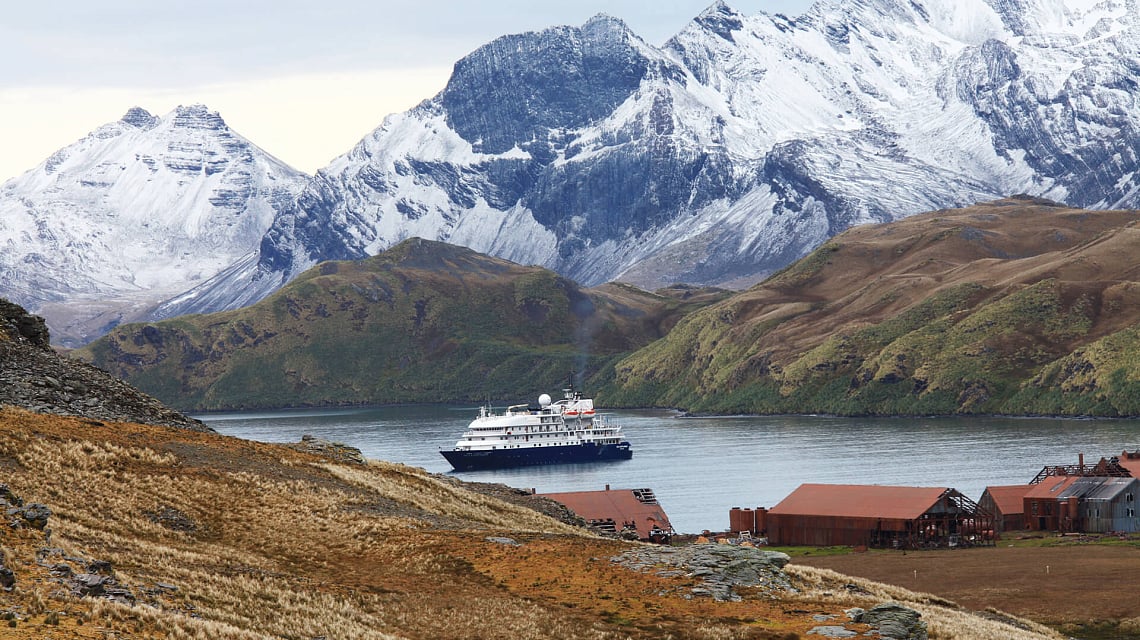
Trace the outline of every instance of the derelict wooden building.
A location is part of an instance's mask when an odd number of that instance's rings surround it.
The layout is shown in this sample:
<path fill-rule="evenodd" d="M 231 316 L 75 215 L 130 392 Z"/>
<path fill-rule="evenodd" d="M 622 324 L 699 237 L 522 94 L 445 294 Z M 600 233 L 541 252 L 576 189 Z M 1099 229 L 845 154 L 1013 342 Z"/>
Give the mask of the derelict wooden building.
<path fill-rule="evenodd" d="M 904 487 L 896 486 L 803 484 L 766 514 L 769 544 L 797 546 L 832 546 L 843 545 L 894 548 L 922 548 L 993 544 L 993 516 L 955 489 L 942 487 Z"/>
<path fill-rule="evenodd" d="M 1035 486 L 1028 484 L 1017 485 L 991 486 L 986 488 L 978 502 L 979 507 L 993 515 L 996 532 L 1017 531 L 1027 528 L 1024 516 L 1024 496 Z"/>
<path fill-rule="evenodd" d="M 1033 486 L 1024 498 L 1027 527 L 1034 530 L 1090 533 L 1133 532 L 1140 531 L 1140 507 L 1137 503 L 1137 498 L 1140 494 L 1140 478 L 1126 477 L 1053 476 L 1045 479 Z"/>
<path fill-rule="evenodd" d="M 633 489 L 611 489 L 607 484 L 604 491 L 584 491 L 541 494 L 562 504 L 587 521 L 590 526 L 604 533 L 629 534 L 640 540 L 660 542 L 668 539 L 674 531 L 664 510 L 658 502 L 653 491 L 649 488 Z"/>

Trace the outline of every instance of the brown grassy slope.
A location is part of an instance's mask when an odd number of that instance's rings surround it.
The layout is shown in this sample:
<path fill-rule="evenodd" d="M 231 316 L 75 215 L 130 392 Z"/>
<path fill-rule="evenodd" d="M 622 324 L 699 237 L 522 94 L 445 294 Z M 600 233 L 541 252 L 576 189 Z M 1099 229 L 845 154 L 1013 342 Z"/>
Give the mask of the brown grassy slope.
<path fill-rule="evenodd" d="M 818 346 L 826 337 L 865 324 L 878 324 L 944 290 L 975 283 L 994 291 L 1052 278 L 1098 291 L 1119 282 L 1136 282 L 1140 267 L 1128 249 L 1136 244 L 1138 231 L 1131 225 L 1140 218 L 1136 212 L 1113 211 L 1093 212 L 1028 201 L 1010 200 L 963 209 L 934 212 L 888 224 L 858 227 L 832 240 L 825 264 L 798 265 L 749 292 L 749 304 L 808 303 L 815 311 L 790 321 L 774 332 L 772 343 L 776 357 Z M 1102 336 L 1131 324 L 1140 308 L 1140 291 L 1124 290 L 1122 313 L 1100 316 L 1093 336 Z"/>
<path fill-rule="evenodd" d="M 756 287 L 686 317 L 669 336 L 619 363 L 613 396 L 626 404 L 653 404 L 716 411 L 763 411 L 904 412 L 908 406 L 976 412 L 1005 412 L 1005 403 L 1034 374 L 1080 349 L 1133 327 L 1140 319 L 1140 233 L 1138 212 L 1076 210 L 1042 201 L 1018 198 L 961 209 L 929 213 L 886 224 L 857 227 L 834 238 L 816 252 Z M 1042 388 L 1060 387 L 1065 371 L 1035 382 Z M 1113 369 L 1099 377 L 1103 385 Z M 1026 405 L 1041 398 L 1021 398 Z"/>
<path fill-rule="evenodd" d="M 594 538 L 537 513 L 467 490 L 458 482 L 399 465 L 374 462 L 367 465 L 337 464 L 281 446 L 259 444 L 211 434 L 129 424 L 106 424 L 0 409 L 0 479 L 25 500 L 51 506 L 50 533 L 0 526 L 0 549 L 17 578 L 16 591 L 3 594 L 0 610 L 16 613 L 15 627 L 0 622 L 0 639 L 19 638 L 390 638 L 796 638 L 817 624 L 812 614 L 842 615 L 842 609 L 896 599 L 922 609 L 936 638 L 1039 640 L 1051 635 L 990 624 L 922 597 L 897 590 L 866 592 L 841 588 L 848 578 L 798 571 L 799 595 L 757 591 L 734 603 L 682 597 L 698 578 L 637 573 L 609 561 L 630 543 Z M 70 596 L 49 570 L 62 563 L 81 573 L 92 560 L 110 561 L 118 584 L 139 599 L 136 606 Z M 495 536 L 515 538 L 518 546 L 487 539 Z"/>
<path fill-rule="evenodd" d="M 849 575 L 935 594 L 976 610 L 991 607 L 1067 630 L 1112 621 L 1126 621 L 1124 629 L 1117 631 L 1119 639 L 1140 637 L 1140 599 L 1134 587 L 1140 568 L 1140 546 L 1134 541 L 1130 544 L 1104 544 L 1074 543 L 1043 546 L 1018 546 L 999 543 L 996 549 L 985 548 L 916 552 L 877 552 L 797 558 L 796 563 L 831 569 Z"/>

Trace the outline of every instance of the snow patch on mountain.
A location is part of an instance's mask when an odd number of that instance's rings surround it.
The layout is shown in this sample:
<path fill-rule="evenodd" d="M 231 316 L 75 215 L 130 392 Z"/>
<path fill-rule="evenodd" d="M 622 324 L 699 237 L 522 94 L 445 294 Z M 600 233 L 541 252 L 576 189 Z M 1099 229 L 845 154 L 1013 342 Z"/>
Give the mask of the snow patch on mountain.
<path fill-rule="evenodd" d="M 0 188 L 0 294 L 40 313 L 49 303 L 53 312 L 47 317 L 55 337 L 63 344 L 80 343 L 97 335 L 102 327 L 133 317 L 159 301 L 213 277 L 256 249 L 280 209 L 294 198 L 306 178 L 231 130 L 219 115 L 200 105 L 182 106 L 159 118 L 138 107 L 130 109 L 122 119 L 102 126 Z M 73 316 L 65 310 L 69 305 L 77 310 Z"/>
<path fill-rule="evenodd" d="M 661 48 L 646 44 L 617 19 L 599 15 L 585 24 L 499 38 L 458 62 L 448 86 L 436 97 L 385 123 L 317 176 L 288 215 L 279 216 L 262 245 L 260 268 L 286 279 L 321 259 L 370 256 L 411 235 L 449 241 L 518 261 L 544 265 L 590 285 L 619 277 L 649 287 L 684 281 L 700 283 L 744 282 L 783 266 L 850 225 L 890 220 L 939 207 L 957 206 L 1024 192 L 1094 207 L 1136 205 L 1137 183 L 1137 0 L 825 0 L 797 18 L 763 13 L 747 17 L 721 1 L 713 4 Z"/>
<path fill-rule="evenodd" d="M 322 260 L 365 258 L 412 236 L 455 243 L 522 263 L 546 266 L 590 286 L 618 278 L 650 288 L 679 282 L 744 285 L 786 265 L 853 224 L 889 221 L 924 211 L 1025 193 L 1092 208 L 1140 206 L 1139 0 L 822 0 L 801 16 L 743 15 L 723 2 L 714 3 L 660 48 L 646 43 L 617 18 L 599 15 L 582 24 L 500 37 L 457 62 L 447 87 L 408 112 L 394 115 L 310 180 L 296 197 L 273 205 L 273 218 L 253 253 L 235 246 L 230 262 L 205 264 L 190 290 L 177 292 L 157 313 L 165 315 L 248 305 Z M 160 131 L 167 123 L 141 111 L 91 134 L 92 144 L 111 144 L 123 131 Z M 213 214 L 184 210 L 169 225 L 188 237 L 214 227 Z M 208 157 L 180 168 L 177 155 L 195 150 L 177 143 L 156 167 L 209 175 Z M 139 282 L 148 275 L 103 265 L 84 271 L 99 280 Z M 95 163 L 82 171 L 92 184 L 116 184 L 114 166 Z M 20 233 L 72 237 L 65 225 L 32 225 L 25 220 Z M 41 168 L 47 174 L 66 164 L 73 150 L 64 150 Z M 175 269 L 177 252 L 162 258 Z"/>

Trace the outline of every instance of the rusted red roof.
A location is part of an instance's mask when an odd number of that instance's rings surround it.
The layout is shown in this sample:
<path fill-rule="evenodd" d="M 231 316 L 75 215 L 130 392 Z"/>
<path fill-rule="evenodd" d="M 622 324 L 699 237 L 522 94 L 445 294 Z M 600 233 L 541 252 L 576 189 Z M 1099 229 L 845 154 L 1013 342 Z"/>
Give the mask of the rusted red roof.
<path fill-rule="evenodd" d="M 1140 451 L 1130 452 L 1125 450 L 1118 459 L 1120 466 L 1128 470 L 1134 478 L 1135 477 L 1140 478 Z"/>
<path fill-rule="evenodd" d="M 662 507 L 654 501 L 647 503 L 638 498 L 638 494 L 645 495 L 648 490 L 609 489 L 601 491 L 590 491 L 541 494 L 561 503 L 588 521 L 599 521 L 612 520 L 619 532 L 627 522 L 634 524 L 641 538 L 648 538 L 649 532 L 655 524 L 661 530 L 671 531 L 672 527 Z"/>
<path fill-rule="evenodd" d="M 1032 487 L 1024 496 L 1025 498 L 1040 499 L 1046 499 L 1048 498 L 1059 499 L 1063 497 L 1067 497 L 1067 489 L 1082 478 L 1080 476 L 1048 476 Z"/>
<path fill-rule="evenodd" d="M 1019 514 L 1024 513 L 1024 496 L 1036 485 L 1020 484 L 1021 485 L 992 486 L 986 487 L 985 493 L 989 494 L 999 511 L 1004 515 Z"/>
<path fill-rule="evenodd" d="M 943 487 L 916 487 L 863 485 L 803 484 L 769 511 L 769 515 L 821 515 L 838 517 L 907 519 L 916 519 L 936 504 L 943 495 L 951 489 Z"/>

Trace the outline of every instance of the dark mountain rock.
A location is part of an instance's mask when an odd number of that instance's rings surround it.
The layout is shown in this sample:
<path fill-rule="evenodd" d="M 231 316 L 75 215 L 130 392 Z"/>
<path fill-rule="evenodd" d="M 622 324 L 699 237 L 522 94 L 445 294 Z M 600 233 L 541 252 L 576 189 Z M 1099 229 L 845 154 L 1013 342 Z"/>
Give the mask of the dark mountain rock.
<path fill-rule="evenodd" d="M 0 406 L 8 405 L 36 412 L 85 417 L 95 421 L 122 421 L 173 426 L 198 430 L 210 430 L 200 422 L 169 409 L 153 398 L 140 392 L 102 370 L 59 354 L 50 349 L 47 330 L 41 318 L 27 314 L 23 308 L 0 298 Z"/>
<path fill-rule="evenodd" d="M 515 146 L 537 140 L 548 140 L 553 132 L 586 126 L 608 115 L 637 89 L 647 73 L 649 61 L 636 45 L 637 39 L 623 22 L 609 16 L 598 15 L 580 28 L 562 27 L 543 32 L 503 36 L 456 63 L 450 80 L 438 99 L 450 126 L 478 152 L 493 154 L 503 153 Z"/>
<path fill-rule="evenodd" d="M 918 1 L 817 3 L 804 17 L 746 16 L 717 1 L 660 49 L 647 45 L 618 20 L 600 15 L 583 25 L 501 37 L 459 61 L 444 91 L 412 110 L 392 118 L 316 177 L 292 209 L 279 217 L 262 242 L 259 269 L 285 282 L 321 260 L 369 256 L 411 235 L 451 242 L 520 262 L 543 265 L 587 285 L 620 278 L 651 289 L 673 283 L 753 282 L 801 257 L 833 235 L 860 223 L 888 221 L 938 208 L 962 206 L 1024 192 L 1095 208 L 1140 205 L 1136 84 L 1140 67 L 1135 18 L 1101 7 L 1077 8 L 1028 0 L 996 0 L 963 6 L 954 21 Z"/>

